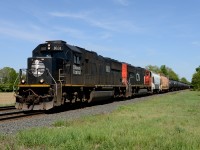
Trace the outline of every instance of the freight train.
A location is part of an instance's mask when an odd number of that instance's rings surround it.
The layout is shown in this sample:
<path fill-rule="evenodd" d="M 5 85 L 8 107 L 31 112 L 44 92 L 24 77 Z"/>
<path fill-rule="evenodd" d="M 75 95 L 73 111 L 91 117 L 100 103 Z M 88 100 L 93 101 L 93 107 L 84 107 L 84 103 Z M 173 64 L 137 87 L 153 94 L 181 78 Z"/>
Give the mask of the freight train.
<path fill-rule="evenodd" d="M 18 84 L 16 92 L 16 103 L 15 107 L 18 109 L 27 110 L 48 110 L 52 108 L 66 104 L 70 104 L 83 102 L 90 103 L 90 102 L 106 100 L 114 98 L 124 98 L 135 97 L 133 96 L 141 91 L 139 90 L 144 90 L 149 93 L 157 93 L 190 88 L 189 85 L 176 81 L 170 80 L 166 77 L 162 75 L 154 73 L 146 69 L 140 67 L 136 67 L 130 64 L 122 62 L 109 58 L 98 55 L 95 51 L 90 51 L 80 47 L 70 45 L 64 41 L 58 40 L 55 41 L 46 41 L 46 43 L 40 44 L 32 51 L 32 57 L 28 58 L 27 69 L 20 69 L 19 78 L 20 83 Z"/>

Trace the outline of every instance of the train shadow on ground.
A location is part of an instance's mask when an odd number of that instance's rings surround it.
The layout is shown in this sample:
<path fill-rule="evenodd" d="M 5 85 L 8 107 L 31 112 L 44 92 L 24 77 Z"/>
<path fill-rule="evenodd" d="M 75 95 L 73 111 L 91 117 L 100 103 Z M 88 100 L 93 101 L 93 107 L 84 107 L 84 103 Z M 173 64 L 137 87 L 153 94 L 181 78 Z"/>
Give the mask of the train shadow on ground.
<path fill-rule="evenodd" d="M 127 101 L 134 99 L 141 98 L 149 97 L 154 96 L 164 95 L 168 93 L 173 94 L 177 94 L 178 91 L 170 91 L 170 92 L 154 93 L 155 94 L 144 92 L 143 92 L 136 94 L 132 97 L 128 98 L 116 98 L 100 101 L 98 101 L 90 103 L 85 103 L 87 102 L 83 103 L 79 102 L 74 104 L 68 103 L 65 104 L 65 105 L 54 107 L 53 109 L 47 110 L 44 112 L 47 114 L 51 114 L 64 112 L 74 110 L 82 109 L 91 107 L 96 106 L 104 105 L 114 103 L 114 102 Z M 139 100 L 141 99 L 137 99 Z"/>
<path fill-rule="evenodd" d="M 146 97 L 151 95 L 153 94 L 145 93 L 141 93 L 134 96 L 135 97 L 125 98 L 115 98 L 99 101 L 97 101 L 89 103 L 83 102 L 85 103 L 78 102 L 74 104 L 68 103 L 67 103 L 64 105 L 52 108 L 53 109 L 47 110 L 44 112 L 47 114 L 51 114 L 64 112 L 72 110 L 81 109 L 88 108 L 90 107 L 103 105 L 110 104 L 115 102 L 126 101 L 137 98 Z"/>

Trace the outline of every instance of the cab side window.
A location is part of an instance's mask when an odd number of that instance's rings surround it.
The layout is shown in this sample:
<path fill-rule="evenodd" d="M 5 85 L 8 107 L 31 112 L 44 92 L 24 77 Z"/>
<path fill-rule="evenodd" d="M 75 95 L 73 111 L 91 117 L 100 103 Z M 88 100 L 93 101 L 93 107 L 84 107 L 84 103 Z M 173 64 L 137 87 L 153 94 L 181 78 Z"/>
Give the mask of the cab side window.
<path fill-rule="evenodd" d="M 79 65 L 80 65 L 81 59 L 81 57 L 77 55 L 74 55 L 74 64 Z"/>

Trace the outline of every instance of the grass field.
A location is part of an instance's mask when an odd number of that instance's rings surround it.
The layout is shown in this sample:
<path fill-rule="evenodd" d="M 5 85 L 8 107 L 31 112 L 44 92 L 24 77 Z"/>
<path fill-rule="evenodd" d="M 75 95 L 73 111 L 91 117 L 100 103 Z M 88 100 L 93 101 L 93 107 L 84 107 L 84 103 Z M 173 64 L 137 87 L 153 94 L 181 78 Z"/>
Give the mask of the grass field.
<path fill-rule="evenodd" d="M 173 93 L 166 95 L 162 95 L 154 97 L 151 100 L 134 103 L 132 105 L 119 107 L 116 111 L 110 114 L 105 114 L 85 117 L 74 121 L 61 121 L 57 122 L 51 127 L 36 128 L 20 132 L 14 136 L 0 136 L 1 145 L 0 146 L 6 149 L 48 149 L 71 149 L 90 150 L 96 149 L 101 150 L 108 149 L 106 150 L 114 149 L 118 150 L 125 149 L 141 149 L 152 150 L 170 149 L 175 150 L 179 149 L 183 150 L 194 149 L 200 149 L 200 92 L 190 91 L 182 91 L 178 93 Z"/>

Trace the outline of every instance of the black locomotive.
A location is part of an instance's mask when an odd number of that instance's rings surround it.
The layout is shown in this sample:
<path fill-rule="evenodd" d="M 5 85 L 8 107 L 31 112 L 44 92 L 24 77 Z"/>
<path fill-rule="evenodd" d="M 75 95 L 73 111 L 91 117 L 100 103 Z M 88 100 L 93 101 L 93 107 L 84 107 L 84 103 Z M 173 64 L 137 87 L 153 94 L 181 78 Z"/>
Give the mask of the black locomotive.
<path fill-rule="evenodd" d="M 148 92 L 152 92 L 152 84 L 155 80 L 151 76 L 152 73 L 144 68 L 132 66 L 132 65 L 98 55 L 96 52 L 86 50 L 79 47 L 70 45 L 63 41 L 57 40 L 59 41 L 48 41 L 45 43 L 39 45 L 32 51 L 32 57 L 28 58 L 28 69 L 20 69 L 20 83 L 16 92 L 16 108 L 26 110 L 47 110 L 53 108 L 53 107 L 62 105 L 66 103 L 87 102 L 97 101 L 120 97 L 132 97 L 142 89 L 146 90 Z"/>
<path fill-rule="evenodd" d="M 150 75 L 149 71 L 139 67 L 135 67 L 125 63 L 98 55 L 96 52 L 86 50 L 79 47 L 70 45 L 63 41 L 47 41 L 46 43 L 38 45 L 32 52 L 32 57 L 28 59 L 28 69 L 20 69 L 20 83 L 16 95 L 16 109 L 47 110 L 55 106 L 59 106 L 65 103 L 85 102 L 89 102 L 108 99 L 114 97 L 130 97 L 136 93 L 141 89 L 151 90 L 150 79 Z"/>

